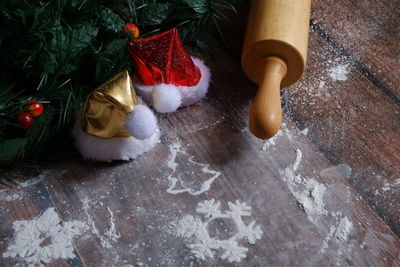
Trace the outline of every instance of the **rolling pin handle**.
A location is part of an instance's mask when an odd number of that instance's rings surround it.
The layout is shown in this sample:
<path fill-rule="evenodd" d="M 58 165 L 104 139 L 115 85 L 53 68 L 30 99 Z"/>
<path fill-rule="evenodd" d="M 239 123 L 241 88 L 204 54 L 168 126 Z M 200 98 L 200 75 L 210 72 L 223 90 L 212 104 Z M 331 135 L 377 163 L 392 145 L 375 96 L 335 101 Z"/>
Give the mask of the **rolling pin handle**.
<path fill-rule="evenodd" d="M 260 86 L 254 101 L 251 107 L 249 117 L 249 126 L 252 133 L 257 137 L 261 139 L 267 139 L 272 137 L 279 131 L 282 117 L 282 110 L 280 98 L 280 88 L 281 82 L 287 71 L 287 67 L 285 61 L 278 57 L 274 56 L 268 56 L 260 60 Z"/>

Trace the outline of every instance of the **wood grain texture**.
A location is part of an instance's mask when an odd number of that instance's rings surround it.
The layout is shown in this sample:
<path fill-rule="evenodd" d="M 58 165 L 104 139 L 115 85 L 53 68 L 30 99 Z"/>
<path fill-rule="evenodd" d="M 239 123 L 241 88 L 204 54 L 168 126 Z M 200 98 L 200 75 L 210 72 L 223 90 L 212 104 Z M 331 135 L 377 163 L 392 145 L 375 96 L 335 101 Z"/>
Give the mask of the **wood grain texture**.
<path fill-rule="evenodd" d="M 393 264 L 398 261 L 399 240 L 362 200 L 338 173 L 325 178 L 315 174 L 330 166 L 317 150 L 310 148 L 305 136 L 296 136 L 294 125 L 288 125 L 292 141 L 286 135 L 278 139 L 275 149 L 269 152 L 261 150 L 262 143 L 254 139 L 244 126 L 245 120 L 236 121 L 225 120 L 215 126 L 181 135 L 174 132 L 165 135 L 162 143 L 157 146 L 156 153 L 149 153 L 135 162 L 106 167 L 77 161 L 62 164 L 53 172 L 48 174 L 44 182 L 50 185 L 49 191 L 51 195 L 57 195 L 56 206 L 69 201 L 68 209 L 61 215 L 64 220 L 71 220 L 70 216 L 80 214 L 80 219 L 91 218 L 95 223 L 98 233 L 85 240 L 76 240 L 76 246 L 86 266 L 115 266 L 132 263 L 154 266 L 186 266 L 192 263 L 201 266 L 233 266 L 228 262 L 216 259 L 202 262 L 194 259 L 186 246 L 187 242 L 174 235 L 174 222 L 188 214 L 194 214 L 198 202 L 205 199 L 218 199 L 226 209 L 227 201 L 243 200 L 253 208 L 253 219 L 262 226 L 265 237 L 253 246 L 246 245 L 249 249 L 248 257 L 239 265 L 276 266 L 300 263 L 304 265 L 333 264 L 354 264 L 359 266 Z M 165 190 L 169 187 L 166 178 L 171 171 L 165 161 L 171 156 L 169 149 L 175 143 L 180 143 L 195 162 L 209 163 L 212 169 L 222 173 L 208 192 L 197 197 L 188 194 L 170 195 Z M 282 179 L 278 170 L 292 167 L 297 149 L 301 149 L 305 158 L 301 163 L 299 173 L 326 185 L 325 207 L 329 214 L 320 217 L 317 225 L 311 223 Z M 200 166 L 192 165 L 188 160 L 188 156 L 183 154 L 176 157 L 180 167 L 176 174 L 189 185 L 195 188 L 205 180 Z M 336 212 L 349 218 L 354 226 L 350 239 L 343 244 L 333 238 L 329 239 L 330 228 L 338 224 Z M 116 230 L 121 237 L 112 242 L 112 248 L 105 248 L 101 241 L 110 226 L 110 213 L 108 209 L 112 210 L 115 218 Z M 231 234 L 236 229 L 225 219 L 221 224 L 214 225 L 216 235 Z M 329 247 L 326 252 L 318 253 L 326 239 Z M 72 170 L 60 176 L 57 169 L 67 169 Z M 173 117 L 168 117 L 167 124 L 178 123 Z M 180 117 L 192 116 L 192 112 L 188 111 Z M 201 109 L 212 109 L 206 105 L 201 105 Z M 189 123 L 190 128 L 197 126 Z"/>
<path fill-rule="evenodd" d="M 400 102 L 400 68 L 399 64 L 400 58 L 400 45 L 398 41 L 400 38 L 400 25 L 399 21 L 400 13 L 400 2 L 388 0 L 381 1 L 377 0 L 367 1 L 353 1 L 349 0 L 339 1 L 330 0 L 326 1 L 314 0 L 312 11 L 312 20 L 322 31 L 318 33 L 328 41 L 339 51 L 350 60 L 353 65 L 358 67 L 363 73 L 365 77 L 369 79 L 379 88 L 392 98 L 399 106 Z"/>
<path fill-rule="evenodd" d="M 311 139 L 334 165 L 349 166 L 352 170 L 351 175 L 347 177 L 354 187 L 398 235 L 400 232 L 399 218 L 400 166 L 399 162 L 400 154 L 400 129 L 399 94 L 398 90 L 400 68 L 397 37 L 399 31 L 393 30 L 399 27 L 397 10 L 398 1 L 370 1 L 361 3 L 348 1 L 313 1 L 307 69 L 302 79 L 296 84 L 283 90 L 284 111 L 301 129 L 308 128 Z M 240 53 L 240 45 L 234 41 L 243 34 L 245 27 L 243 22 L 234 30 L 227 28 L 226 42 L 232 44 L 229 49 L 233 55 Z M 345 67 L 347 75 L 345 81 L 336 81 L 330 76 L 336 67 Z M 372 38 L 373 33 L 385 36 L 385 41 Z M 360 33 L 353 35 L 340 27 L 346 27 Z M 247 13 L 248 3 L 241 7 L 243 13 Z M 236 19 L 246 21 L 245 17 L 237 15 Z M 379 47 L 376 51 L 371 49 L 371 45 Z"/>
<path fill-rule="evenodd" d="M 286 104 L 286 110 L 297 122 L 302 127 L 309 129 L 311 139 L 321 150 L 334 165 L 347 164 L 353 170 L 348 178 L 351 183 L 390 226 L 398 234 L 400 233 L 399 194 L 400 187 L 396 184 L 400 176 L 400 107 L 394 103 L 390 98 L 367 79 L 332 47 L 327 46 L 323 39 L 313 33 L 311 39 L 311 50 L 309 54 L 309 67 L 303 79 L 297 84 L 285 90 L 284 96 Z M 348 73 L 345 81 L 335 80 L 330 77 L 330 70 L 338 66 L 348 66 Z"/>
<path fill-rule="evenodd" d="M 163 136 L 161 143 L 152 151 L 132 162 L 107 164 L 85 162 L 79 159 L 59 163 L 42 175 L 42 182 L 63 221 L 79 220 L 87 223 L 91 227 L 87 233 L 73 240 L 80 259 L 85 266 L 203 266 L 280 266 L 291 265 L 318 266 L 322 265 L 397 266 L 399 261 L 400 240 L 362 199 L 337 169 L 325 171 L 333 166 L 319 150 L 296 126 L 288 116 L 284 118 L 284 131 L 263 151 L 264 143 L 252 136 L 247 128 L 247 113 L 256 89 L 243 75 L 239 75 L 240 65 L 216 45 L 206 61 L 214 71 L 214 80 L 208 98 L 201 103 L 168 115 L 160 115 L 159 120 Z M 242 245 L 248 248 L 247 257 L 239 264 L 233 264 L 218 258 L 201 261 L 193 257 L 188 247 L 191 241 L 176 236 L 176 222 L 186 215 L 196 215 L 196 205 L 207 198 L 221 201 L 222 208 L 227 208 L 227 201 L 242 200 L 252 208 L 252 216 L 247 219 L 256 221 L 265 233 L 253 246 L 244 241 Z M 172 155 L 171 148 L 180 144 L 180 151 L 174 160 L 178 165 L 174 174 L 180 181 L 177 186 L 196 189 L 210 177 L 203 171 L 204 164 L 220 174 L 209 190 L 197 197 L 186 193 L 173 195 L 166 192 L 169 185 L 167 178 L 172 171 L 167 163 Z M 304 207 L 301 197 L 310 197 L 308 182 L 324 187 L 322 213 L 314 213 Z M 224 219 L 210 226 L 209 232 L 221 238 L 228 238 L 236 229 L 229 220 Z M 335 234 L 344 217 L 350 221 L 352 227 L 347 239 L 341 240 Z M 295 185 L 285 171 L 299 175 L 307 182 Z M 302 151 L 302 158 L 295 171 L 296 150 Z"/>
<path fill-rule="evenodd" d="M 42 181 L 43 176 L 34 170 L 30 171 L 24 170 L 15 170 L 12 176 L 17 185 L 11 187 L 3 185 L 0 185 L 0 255 L 0 266 L 25 266 L 26 262 L 10 257 L 3 257 L 3 253 L 7 251 L 8 246 L 13 242 L 14 233 L 13 224 L 14 222 L 19 221 L 31 220 L 40 215 L 49 208 L 55 208 L 48 192 Z M 66 260 L 58 259 L 53 261 L 46 266 L 83 266 L 79 258 Z M 73 253 L 77 254 L 76 249 Z"/>

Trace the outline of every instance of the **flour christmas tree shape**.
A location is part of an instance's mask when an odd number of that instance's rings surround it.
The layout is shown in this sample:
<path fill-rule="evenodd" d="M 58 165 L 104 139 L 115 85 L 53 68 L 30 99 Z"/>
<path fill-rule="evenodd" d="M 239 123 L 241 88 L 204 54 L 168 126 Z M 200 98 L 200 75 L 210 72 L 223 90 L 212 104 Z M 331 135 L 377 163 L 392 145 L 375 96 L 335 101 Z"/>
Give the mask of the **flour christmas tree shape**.
<path fill-rule="evenodd" d="M 175 143 L 170 146 L 170 157 L 167 164 L 171 171 L 168 177 L 169 186 L 167 192 L 171 194 L 188 193 L 192 195 L 199 195 L 209 190 L 213 182 L 222 174 L 218 171 L 211 169 L 209 164 L 197 162 L 193 156 L 187 153 L 180 143 Z M 178 165 L 177 160 L 178 157 L 182 157 L 182 163 Z M 197 177 L 196 181 L 191 177 Z"/>
<path fill-rule="evenodd" d="M 239 242 L 245 240 L 251 244 L 255 244 L 256 240 L 261 238 L 262 232 L 261 227 L 253 221 L 246 225 L 241 217 L 251 216 L 251 208 L 246 203 L 236 200 L 235 203 L 228 202 L 229 209 L 224 212 L 221 211 L 219 201 L 217 202 L 213 199 L 199 203 L 196 211 L 203 215 L 203 219 L 189 215 L 182 218 L 179 222 L 177 228 L 177 235 L 192 241 L 188 246 L 196 257 L 203 260 L 214 257 L 217 252 L 221 252 L 219 257 L 230 262 L 239 262 L 245 258 L 248 248 L 241 246 Z M 228 219 L 232 220 L 235 226 L 236 230 L 235 234 L 227 239 L 221 239 L 210 236 L 209 226 L 213 221 L 219 219 Z"/>

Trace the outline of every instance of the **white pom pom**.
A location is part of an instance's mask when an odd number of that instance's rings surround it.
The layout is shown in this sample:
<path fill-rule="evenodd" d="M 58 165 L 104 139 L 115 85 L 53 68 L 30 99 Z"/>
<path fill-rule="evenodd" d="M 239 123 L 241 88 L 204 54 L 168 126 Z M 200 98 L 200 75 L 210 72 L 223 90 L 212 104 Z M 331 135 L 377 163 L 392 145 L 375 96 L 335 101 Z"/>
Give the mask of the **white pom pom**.
<path fill-rule="evenodd" d="M 143 105 L 136 105 L 133 113 L 127 116 L 125 123 L 125 127 L 129 133 L 136 138 L 142 140 L 151 137 L 154 133 L 157 127 L 157 121 L 153 113 L 147 106 Z"/>
<path fill-rule="evenodd" d="M 182 100 L 181 93 L 177 90 L 176 86 L 167 84 L 162 84 L 155 86 L 155 87 L 152 92 L 153 102 L 153 104 L 155 108 L 158 112 L 164 113 L 173 112 L 177 110 L 181 104 Z"/>

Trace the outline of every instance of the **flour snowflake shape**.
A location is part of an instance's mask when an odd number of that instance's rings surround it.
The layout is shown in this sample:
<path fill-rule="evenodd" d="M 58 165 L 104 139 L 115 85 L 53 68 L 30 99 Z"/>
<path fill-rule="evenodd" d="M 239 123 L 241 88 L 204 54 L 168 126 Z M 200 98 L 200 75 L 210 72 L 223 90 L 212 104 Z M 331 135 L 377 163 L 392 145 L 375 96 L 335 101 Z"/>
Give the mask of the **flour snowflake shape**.
<path fill-rule="evenodd" d="M 199 203 L 196 211 L 203 215 L 204 219 L 188 215 L 184 217 L 179 221 L 177 229 L 177 235 L 193 241 L 193 243 L 188 245 L 195 257 L 204 260 L 207 258 L 213 258 L 218 251 L 222 251 L 220 258 L 225 260 L 226 259 L 230 262 L 239 262 L 246 257 L 248 249 L 240 245 L 238 241 L 246 240 L 251 244 L 255 244 L 256 240 L 261 238 L 262 232 L 261 227 L 256 225 L 254 221 L 246 225 L 242 217 L 251 215 L 251 208 L 245 203 L 236 200 L 235 203 L 228 202 L 229 209 L 225 212 L 221 212 L 220 203 L 212 199 Z M 236 227 L 236 233 L 226 240 L 222 240 L 217 237 L 211 237 L 209 233 L 208 227 L 211 222 L 218 219 L 231 219 L 234 223 Z"/>
<path fill-rule="evenodd" d="M 3 257 L 11 257 L 26 261 L 29 266 L 43 266 L 57 259 L 72 259 L 76 257 L 72 243 L 72 238 L 76 236 L 80 235 L 89 229 L 86 223 L 77 220 L 66 222 L 62 224 L 61 220 L 54 208 L 49 208 L 41 215 L 31 220 L 15 221 L 12 223 L 16 234 L 13 241 L 8 247 L 7 251 L 3 253 Z"/>

